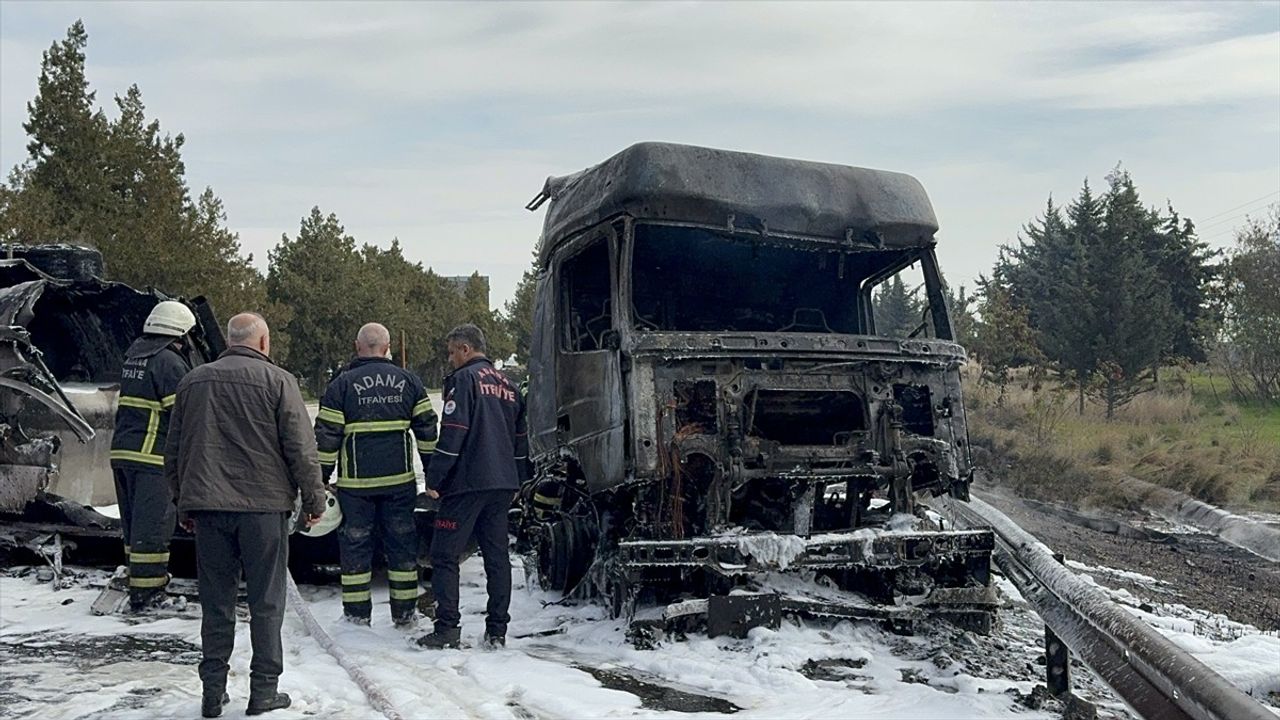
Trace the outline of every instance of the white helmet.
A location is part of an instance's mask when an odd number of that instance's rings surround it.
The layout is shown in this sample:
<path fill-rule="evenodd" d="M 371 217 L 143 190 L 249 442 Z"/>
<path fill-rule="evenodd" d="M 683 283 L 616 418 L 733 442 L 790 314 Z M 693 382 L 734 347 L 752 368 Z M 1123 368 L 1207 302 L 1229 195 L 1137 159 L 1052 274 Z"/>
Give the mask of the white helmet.
<path fill-rule="evenodd" d="M 196 323 L 196 319 L 193 313 L 184 303 L 171 300 L 167 300 L 158 303 L 152 310 L 144 323 L 143 332 L 151 334 L 178 337 L 185 335 Z"/>
<path fill-rule="evenodd" d="M 297 532 L 310 537 L 318 537 L 328 534 L 338 527 L 342 521 L 342 514 L 338 500 L 334 493 L 326 489 L 325 508 L 320 520 L 314 526 L 308 527 L 303 523 Z"/>

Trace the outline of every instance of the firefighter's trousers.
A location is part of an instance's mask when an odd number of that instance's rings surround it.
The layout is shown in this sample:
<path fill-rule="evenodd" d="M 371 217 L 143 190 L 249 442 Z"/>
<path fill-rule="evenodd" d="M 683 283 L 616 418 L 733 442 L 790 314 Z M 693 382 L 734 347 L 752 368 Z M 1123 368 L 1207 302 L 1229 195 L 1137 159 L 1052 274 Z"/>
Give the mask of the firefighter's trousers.
<path fill-rule="evenodd" d="M 486 632 L 491 635 L 505 637 L 508 623 L 512 581 L 508 539 L 508 514 L 515 493 L 505 490 L 487 490 L 444 496 L 435 522 L 431 548 L 433 589 L 436 601 L 435 628 L 439 630 L 458 627 L 461 619 L 459 604 L 459 559 L 469 541 L 474 535 L 483 558 L 488 598 L 486 613 Z"/>
<path fill-rule="evenodd" d="M 113 471 L 118 501 L 128 569 L 130 598 L 135 605 L 163 591 L 169 581 L 167 571 L 171 542 L 176 520 L 176 511 L 169 486 L 159 468 L 115 467 Z"/>
<path fill-rule="evenodd" d="M 346 615 L 360 619 L 370 618 L 372 607 L 371 581 L 375 539 L 380 542 L 387 561 L 391 613 L 394 620 L 403 620 L 413 616 L 418 592 L 417 554 L 418 538 L 413 514 L 416 500 L 416 483 L 409 482 L 378 490 L 350 490 L 339 487 L 338 496 L 343 518 L 339 533 L 343 608 Z"/>

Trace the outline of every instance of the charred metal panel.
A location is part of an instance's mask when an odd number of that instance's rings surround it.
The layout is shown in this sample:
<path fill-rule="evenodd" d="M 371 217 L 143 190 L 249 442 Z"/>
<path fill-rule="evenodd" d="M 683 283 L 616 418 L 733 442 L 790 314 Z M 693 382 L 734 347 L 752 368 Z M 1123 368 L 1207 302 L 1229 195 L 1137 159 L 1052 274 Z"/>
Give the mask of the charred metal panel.
<path fill-rule="evenodd" d="M 561 241 L 620 214 L 643 219 L 670 219 L 718 227 L 734 226 L 771 234 L 793 234 L 844 241 L 850 239 L 870 245 L 901 247 L 929 245 L 938 226 L 930 201 L 918 181 L 906 174 L 665 143 L 646 142 L 631 146 L 601 164 L 572 175 L 549 179 L 531 209 L 550 198 L 539 250 L 540 264 L 545 264 Z"/>
<path fill-rule="evenodd" d="M 554 316 L 554 289 L 548 272 L 539 275 L 535 288 L 534 318 L 529 365 L 528 425 L 532 456 L 536 459 L 554 454 L 557 448 L 556 418 L 558 403 L 558 380 L 556 358 L 556 334 L 545 329 L 556 327 Z"/>
<path fill-rule="evenodd" d="M 82 503 L 109 504 L 115 501 L 108 456 L 120 372 L 125 352 L 140 331 L 144 320 L 156 303 L 169 297 L 155 290 L 142 291 L 92 275 L 101 269 L 101 258 L 94 250 L 62 246 L 24 248 L 27 259 L 0 260 L 0 282 L 14 283 L 0 289 L 0 424 L 4 439 L 0 444 L 0 482 L 19 495 L 30 495 L 29 490 L 14 490 L 41 472 L 43 487 Z M 222 332 L 203 297 L 189 302 L 198 321 L 189 335 L 188 359 L 195 365 L 211 359 L 225 348 Z M 32 453 L 22 449 L 35 442 L 45 449 L 45 459 L 31 464 Z M 56 277 L 34 266 L 33 262 L 67 277 Z"/>

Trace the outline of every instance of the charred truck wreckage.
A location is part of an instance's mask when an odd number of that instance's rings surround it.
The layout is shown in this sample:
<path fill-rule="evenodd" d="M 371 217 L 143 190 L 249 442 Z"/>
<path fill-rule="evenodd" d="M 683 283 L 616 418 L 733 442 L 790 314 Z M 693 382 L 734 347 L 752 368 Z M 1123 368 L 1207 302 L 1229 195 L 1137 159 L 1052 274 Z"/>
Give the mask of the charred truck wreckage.
<path fill-rule="evenodd" d="M 529 402 L 529 432 L 537 474 L 520 492 L 518 541 L 544 588 L 582 597 L 599 596 L 641 632 L 705 622 L 711 634 L 740 634 L 754 625 L 775 625 L 783 613 L 880 619 L 901 627 L 927 615 L 942 616 L 977 630 L 989 629 L 993 608 L 989 574 L 993 537 L 989 531 L 945 529 L 920 501 L 944 494 L 966 501 L 972 472 L 958 370 L 967 357 L 953 336 L 934 250 L 936 217 L 921 184 L 904 174 L 662 143 L 642 143 L 574 176 L 550 178 L 528 209 L 549 203 L 539 247 Z M 907 267 L 922 274 L 927 308 L 917 328 L 900 338 L 877 334 L 872 290 Z"/>
<path fill-rule="evenodd" d="M 56 538 L 59 557 L 74 546 L 62 544 L 62 536 L 79 539 L 77 562 L 117 562 L 122 552 L 118 521 L 95 512 L 91 507 L 115 504 L 115 489 L 108 457 L 124 355 L 154 305 L 171 297 L 153 289 L 140 291 L 122 283 L 103 280 L 102 256 L 94 249 L 62 245 L 0 247 L 0 391 L 0 550 L 8 552 Z M 223 336 L 208 304 L 200 297 L 188 302 L 198 320 L 185 351 L 193 365 L 211 360 L 224 349 Z"/>

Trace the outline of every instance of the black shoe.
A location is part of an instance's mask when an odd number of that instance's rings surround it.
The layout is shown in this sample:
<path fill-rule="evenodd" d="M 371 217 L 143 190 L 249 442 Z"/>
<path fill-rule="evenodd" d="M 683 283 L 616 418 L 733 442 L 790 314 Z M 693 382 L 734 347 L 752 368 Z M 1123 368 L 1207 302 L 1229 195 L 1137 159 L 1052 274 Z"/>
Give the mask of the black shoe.
<path fill-rule="evenodd" d="M 506 644 L 505 634 L 494 634 L 486 631 L 483 638 L 483 647 L 490 649 L 500 649 L 505 648 Z"/>
<path fill-rule="evenodd" d="M 162 588 L 142 590 L 143 591 L 131 590 L 129 604 L 131 613 L 143 613 L 155 608 L 160 607 L 166 599 L 166 593 L 163 587 Z"/>
<path fill-rule="evenodd" d="M 278 691 L 274 696 L 260 701 L 255 701 L 251 699 L 246 710 L 246 715 L 259 715 L 274 710 L 288 708 L 291 704 L 291 699 L 289 695 Z"/>
<path fill-rule="evenodd" d="M 456 648 L 460 647 L 460 629 L 456 627 L 452 628 L 448 628 L 438 629 L 417 639 L 416 643 L 421 647 L 427 649 L 433 649 Z"/>
<path fill-rule="evenodd" d="M 393 617 L 394 628 L 402 630 L 411 629 L 417 627 L 417 615 L 411 613 L 407 615 L 398 617 Z"/>
<path fill-rule="evenodd" d="M 371 625 L 371 617 L 355 615 L 344 613 L 343 620 L 348 623 L 361 626 L 368 627 Z"/>
<path fill-rule="evenodd" d="M 221 716 L 223 707 L 230 702 L 229 694 L 223 692 L 220 698 L 216 696 L 204 696 L 202 702 L 201 715 L 205 718 L 215 718 Z"/>

